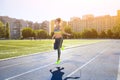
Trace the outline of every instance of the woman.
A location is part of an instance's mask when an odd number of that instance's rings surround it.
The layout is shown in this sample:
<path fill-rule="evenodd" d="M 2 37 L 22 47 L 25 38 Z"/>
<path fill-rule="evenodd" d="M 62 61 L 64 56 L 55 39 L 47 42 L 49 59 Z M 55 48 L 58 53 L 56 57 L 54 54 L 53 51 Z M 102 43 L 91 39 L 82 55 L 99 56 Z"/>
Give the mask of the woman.
<path fill-rule="evenodd" d="M 60 25 L 61 21 L 60 17 L 59 19 L 58 17 L 55 21 L 54 34 L 52 38 L 53 40 L 55 37 L 54 49 L 57 49 L 58 53 L 58 58 L 56 64 L 59 64 L 60 62 L 60 58 L 61 52 L 60 48 L 62 47 L 63 38 L 62 34 L 64 34 L 69 36 L 71 35 L 65 32 L 64 31 L 63 27 Z"/>

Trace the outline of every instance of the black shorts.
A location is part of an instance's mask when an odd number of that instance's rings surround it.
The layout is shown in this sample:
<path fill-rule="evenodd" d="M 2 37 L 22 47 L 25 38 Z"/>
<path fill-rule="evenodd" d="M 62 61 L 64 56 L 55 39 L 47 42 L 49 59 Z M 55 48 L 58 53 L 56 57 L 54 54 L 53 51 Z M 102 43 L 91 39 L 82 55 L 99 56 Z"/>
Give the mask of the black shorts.
<path fill-rule="evenodd" d="M 55 41 L 54 45 L 54 49 L 58 49 L 62 47 L 63 39 L 64 38 L 56 38 Z"/>

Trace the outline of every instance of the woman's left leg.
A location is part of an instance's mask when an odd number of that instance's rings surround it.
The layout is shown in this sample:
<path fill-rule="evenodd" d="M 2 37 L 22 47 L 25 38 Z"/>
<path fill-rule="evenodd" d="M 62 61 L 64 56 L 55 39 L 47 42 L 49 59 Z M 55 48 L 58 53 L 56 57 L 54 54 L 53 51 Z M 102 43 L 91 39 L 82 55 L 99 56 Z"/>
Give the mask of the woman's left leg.
<path fill-rule="evenodd" d="M 61 49 L 60 49 L 62 45 L 63 39 L 59 38 L 61 39 L 58 39 L 58 47 L 57 52 L 58 50 L 58 57 L 57 62 L 59 65 L 60 61 L 61 51 Z"/>
<path fill-rule="evenodd" d="M 61 53 L 61 49 L 60 48 L 62 47 L 63 39 L 61 38 L 60 37 L 59 42 L 58 53 L 58 60 L 60 60 Z"/>

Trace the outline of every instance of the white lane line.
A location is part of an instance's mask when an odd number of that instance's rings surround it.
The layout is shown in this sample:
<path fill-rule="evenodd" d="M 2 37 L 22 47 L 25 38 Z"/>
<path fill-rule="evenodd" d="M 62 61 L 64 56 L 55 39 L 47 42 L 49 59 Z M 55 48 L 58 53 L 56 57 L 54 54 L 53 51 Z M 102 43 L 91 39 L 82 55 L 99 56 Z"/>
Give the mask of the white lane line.
<path fill-rule="evenodd" d="M 83 65 L 78 68 L 66 76 L 68 77 L 72 76 L 74 74 L 87 65 L 97 58 L 99 56 L 109 48 L 105 49 L 102 51 L 100 53 L 90 60 Z"/>
<path fill-rule="evenodd" d="M 12 77 L 10 77 L 4 80 L 10 80 L 23 75 L 33 72 L 38 70 L 49 66 L 55 64 L 53 63 L 46 65 L 33 69 L 23 73 L 16 75 Z"/>
<path fill-rule="evenodd" d="M 30 63 L 28 62 L 38 61 L 36 60 L 31 60 L 33 61 L 26 62 L 24 63 L 20 62 L 16 64 L 12 64 L 11 66 L 11 64 L 9 65 L 0 67 L 0 69 L 8 68 L 11 67 L 16 66 L 21 64 Z M 34 55 L 33 56 L 40 53 L 44 53 L 43 52 L 40 52 L 32 54 L 28 55 L 25 55 L 11 58 L 0 60 L 1 61 L 12 59 L 19 58 L 27 56 L 31 56 Z M 90 44 L 77 45 L 72 46 L 68 47 L 66 47 L 66 49 L 70 49 L 71 48 L 84 46 L 87 47 L 88 45 L 95 44 L 93 43 L 88 43 Z M 46 51 L 46 53 L 50 52 L 54 52 L 54 50 L 52 51 Z M 49 56 L 48 58 L 55 56 L 54 54 L 53 56 Z M 97 42 L 96 42 L 94 43 L 99 43 Z M 39 59 L 37 60 L 42 60 L 40 59 Z"/>
<path fill-rule="evenodd" d="M 37 61 L 42 60 L 44 58 L 40 58 L 40 59 L 28 61 L 26 62 L 20 62 L 16 64 L 13 64 L 5 66 L 0 67 L 0 69 L 8 68 L 11 67 L 23 64 L 28 63 L 34 62 Z M 53 57 L 57 56 L 56 55 L 52 55 L 48 57 L 47 58 L 47 59 Z M 72 53 L 72 52 L 73 51 L 69 52 Z M 63 54 L 64 54 L 64 53 L 63 52 Z"/>
<path fill-rule="evenodd" d="M 35 61 L 42 60 L 44 58 L 40 58 L 40 59 L 28 61 L 26 62 L 20 62 L 16 64 L 12 64 L 0 67 L 0 69 L 8 68 L 11 67 L 16 66 L 21 64 L 30 63 Z M 57 56 L 56 55 L 52 55 L 48 57 L 47 58 L 47 59 L 53 57 Z"/>
<path fill-rule="evenodd" d="M 117 80 L 120 80 L 120 55 L 119 57 L 119 64 L 118 71 Z"/>
<path fill-rule="evenodd" d="M 40 59 L 28 61 L 23 63 L 24 62 L 20 62 L 16 64 L 12 64 L 5 66 L 0 67 L 0 69 L 8 68 L 11 67 L 16 66 L 22 64 L 28 63 L 40 60 L 42 60 L 42 58 L 40 58 Z M 53 55 L 51 56 L 47 57 L 50 58 L 55 56 L 57 55 Z M 79 47 L 83 45 L 78 45 L 80 46 L 76 46 L 74 47 Z M 72 47 L 68 47 L 66 48 L 70 48 Z M 87 43 L 87 45 L 88 45 L 88 44 Z M 53 52 L 53 51 L 52 50 L 52 52 Z"/>
<path fill-rule="evenodd" d="M 55 62 L 47 65 L 46 65 L 33 69 L 30 70 L 17 75 L 4 79 L 6 80 L 10 80 L 24 75 L 38 70 L 42 69 L 51 65 L 55 64 Z M 63 60 L 60 61 L 62 62 L 70 58 L 69 56 L 68 58 L 67 58 Z"/>
<path fill-rule="evenodd" d="M 46 65 L 33 69 L 30 70 L 26 72 L 13 76 L 5 79 L 6 80 L 10 80 L 21 76 L 27 74 L 41 69 L 49 66 L 55 64 L 53 63 Z M 69 59 L 69 57 L 65 59 L 61 61 L 61 62 L 67 59 Z"/>
<path fill-rule="evenodd" d="M 23 64 L 29 63 L 42 60 L 44 58 L 40 58 L 40 59 L 33 60 L 24 62 L 20 62 L 16 64 L 9 65 L 0 67 L 0 69 L 8 68 L 11 67 Z"/>
<path fill-rule="evenodd" d="M 54 52 L 54 50 L 50 50 L 52 51 L 40 52 L 39 52 L 31 54 L 18 56 L 9 58 L 1 59 L 0 58 L 0 62 L 3 61 L 5 61 L 15 59 L 26 57 L 28 57 L 38 55 L 42 53 L 45 53 Z"/>
<path fill-rule="evenodd" d="M 25 55 L 14 57 L 4 59 L 0 59 L 0 61 L 5 61 L 9 60 L 14 59 L 25 57 L 33 56 L 38 55 L 41 53 L 45 53 L 54 52 L 54 50 L 50 50 L 52 51 L 40 52 L 38 52 L 33 54 Z M 100 43 L 98 42 L 94 42 L 96 43 L 92 43 L 86 44 L 78 45 L 67 47 L 65 47 L 65 50 L 72 48 L 78 47 L 87 46 L 97 43 Z"/>

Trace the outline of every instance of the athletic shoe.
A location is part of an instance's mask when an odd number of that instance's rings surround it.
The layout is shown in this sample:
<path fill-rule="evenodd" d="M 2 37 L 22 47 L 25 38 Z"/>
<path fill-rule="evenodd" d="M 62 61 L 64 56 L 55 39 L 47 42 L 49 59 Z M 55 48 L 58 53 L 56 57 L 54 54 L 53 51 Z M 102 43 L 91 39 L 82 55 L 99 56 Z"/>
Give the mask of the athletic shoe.
<path fill-rule="evenodd" d="M 60 64 L 60 60 L 58 60 L 57 59 L 56 64 Z"/>
<path fill-rule="evenodd" d="M 62 50 L 66 49 L 62 46 L 61 49 Z"/>

